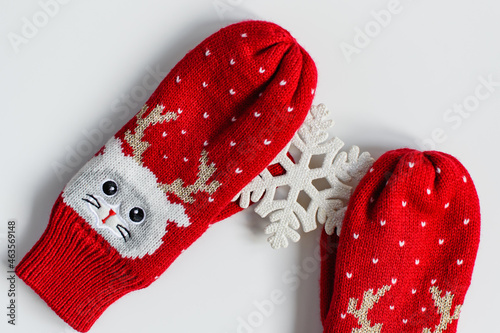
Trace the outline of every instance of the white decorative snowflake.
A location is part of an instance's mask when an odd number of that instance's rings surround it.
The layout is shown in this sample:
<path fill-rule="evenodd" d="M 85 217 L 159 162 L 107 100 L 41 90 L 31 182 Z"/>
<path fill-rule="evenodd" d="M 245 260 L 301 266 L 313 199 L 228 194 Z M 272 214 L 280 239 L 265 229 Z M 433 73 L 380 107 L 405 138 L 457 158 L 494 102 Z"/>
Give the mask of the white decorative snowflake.
<path fill-rule="evenodd" d="M 365 152 L 360 155 L 360 149 L 356 146 L 351 147 L 348 152 L 340 151 L 345 144 L 336 137 L 328 140 L 327 129 L 333 126 L 333 120 L 324 118 L 330 113 L 324 104 L 312 107 L 303 124 L 287 146 L 276 157 L 271 164 L 280 164 L 287 172 L 282 175 L 274 176 L 266 169 L 246 186 L 232 201 L 239 199 L 239 205 L 243 208 L 249 207 L 250 201 L 256 202 L 254 211 L 262 217 L 269 216 L 271 223 L 265 229 L 265 234 L 271 234 L 268 240 L 273 248 L 288 247 L 288 238 L 295 242 L 301 238 L 297 231 L 301 225 L 305 233 L 317 228 L 317 221 L 321 224 L 325 224 L 325 231 L 331 235 L 336 227 L 339 235 L 347 204 L 353 188 L 347 183 L 358 182 L 373 164 L 373 160 L 369 153 Z M 299 150 L 301 154 L 295 163 L 286 155 L 292 146 Z M 324 156 L 322 166 L 315 168 L 310 166 L 313 156 Z M 275 199 L 277 189 L 289 187 L 286 199 Z M 302 191 L 309 197 L 310 201 L 308 205 L 302 205 L 298 201 Z"/>

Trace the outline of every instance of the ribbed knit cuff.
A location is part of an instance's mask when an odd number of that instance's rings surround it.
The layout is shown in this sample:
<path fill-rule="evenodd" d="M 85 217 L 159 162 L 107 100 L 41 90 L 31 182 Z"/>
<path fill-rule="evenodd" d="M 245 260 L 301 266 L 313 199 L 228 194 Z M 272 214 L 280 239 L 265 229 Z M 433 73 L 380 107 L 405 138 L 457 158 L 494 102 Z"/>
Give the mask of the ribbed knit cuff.
<path fill-rule="evenodd" d="M 60 195 L 53 208 L 49 224 L 41 238 L 16 267 L 16 274 L 40 296 L 62 319 L 76 330 L 82 332 L 87 332 L 107 307 L 119 298 L 131 291 L 142 288 L 144 284 L 126 266 L 126 261 L 119 256 L 84 220 L 65 204 Z"/>

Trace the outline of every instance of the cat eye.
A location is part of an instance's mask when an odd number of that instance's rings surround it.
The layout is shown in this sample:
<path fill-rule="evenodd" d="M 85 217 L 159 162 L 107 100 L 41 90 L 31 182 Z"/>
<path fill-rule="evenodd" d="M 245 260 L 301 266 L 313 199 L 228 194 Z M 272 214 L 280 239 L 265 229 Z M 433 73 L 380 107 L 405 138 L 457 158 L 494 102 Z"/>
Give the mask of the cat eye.
<path fill-rule="evenodd" d="M 107 196 L 113 196 L 117 193 L 118 187 L 116 183 L 112 180 L 108 180 L 104 182 L 102 186 L 102 192 Z"/>
<path fill-rule="evenodd" d="M 139 223 L 143 221 L 145 217 L 145 213 L 143 209 L 139 207 L 135 207 L 130 210 L 129 215 L 130 220 L 135 223 Z"/>

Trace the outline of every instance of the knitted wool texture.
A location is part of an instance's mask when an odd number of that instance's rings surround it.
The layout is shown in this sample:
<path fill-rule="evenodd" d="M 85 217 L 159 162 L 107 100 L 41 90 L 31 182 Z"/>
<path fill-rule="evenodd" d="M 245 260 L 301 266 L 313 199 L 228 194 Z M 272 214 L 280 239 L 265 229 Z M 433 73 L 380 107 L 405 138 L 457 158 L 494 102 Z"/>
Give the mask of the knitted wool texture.
<path fill-rule="evenodd" d="M 229 26 L 210 36 L 185 56 L 168 74 L 144 106 L 68 183 L 53 207 L 48 226 L 41 238 L 17 266 L 16 272 L 61 318 L 78 331 L 87 332 L 95 321 L 110 304 L 131 291 L 146 287 L 162 274 L 179 255 L 207 230 L 210 224 L 237 211 L 236 204 L 229 206 L 231 199 L 266 167 L 288 142 L 302 123 L 311 105 L 316 85 L 316 68 L 311 58 L 287 31 L 272 23 L 250 21 Z"/>
<path fill-rule="evenodd" d="M 321 289 L 321 309 L 324 332 L 386 332 L 451 333 L 456 331 L 458 317 L 470 282 L 479 242 L 480 226 L 480 213 L 478 197 L 473 183 L 466 169 L 453 156 L 433 151 L 424 153 L 407 148 L 388 152 L 378 159 L 358 186 L 350 200 L 340 239 L 337 256 L 332 255 L 335 249 L 325 241 L 329 236 L 323 234 L 322 253 L 325 260 L 322 264 Z"/>

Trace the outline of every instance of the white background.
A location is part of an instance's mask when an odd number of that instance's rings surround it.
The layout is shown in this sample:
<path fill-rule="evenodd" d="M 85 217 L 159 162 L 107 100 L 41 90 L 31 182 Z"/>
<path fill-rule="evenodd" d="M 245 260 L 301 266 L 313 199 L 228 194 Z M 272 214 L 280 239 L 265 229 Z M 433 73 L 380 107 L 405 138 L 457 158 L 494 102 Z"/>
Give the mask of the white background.
<path fill-rule="evenodd" d="M 138 1 L 73 1 L 60 5 L 57 13 L 44 22 L 39 1 L 0 0 L 0 103 L 1 125 L 0 203 L 2 273 L 0 277 L 0 325 L 2 332 L 67 332 L 71 331 L 30 288 L 18 280 L 18 315 L 16 328 L 6 324 L 7 302 L 5 224 L 9 218 L 17 219 L 17 255 L 19 259 L 33 246 L 47 224 L 51 206 L 64 185 L 86 160 L 87 155 L 59 179 L 53 168 L 54 163 L 65 163 L 69 149 L 75 149 L 86 139 L 85 132 L 95 130 L 104 119 L 110 119 L 117 130 L 125 123 L 113 109 L 125 105 L 126 96 L 139 89 L 150 68 L 157 67 L 166 72 L 178 62 L 186 52 L 223 26 L 248 18 L 271 20 L 289 30 L 314 58 L 320 74 L 315 103 L 326 103 L 337 125 L 330 131 L 350 145 L 356 144 L 376 157 L 388 150 L 406 146 L 416 148 L 439 127 L 444 136 L 435 148 L 454 155 L 467 167 L 475 182 L 481 202 L 482 218 L 481 243 L 472 282 L 462 311 L 458 332 L 497 332 L 498 328 L 500 266 L 498 208 L 500 180 L 498 151 L 500 115 L 500 85 L 460 123 L 448 122 L 443 118 L 454 104 L 472 101 L 481 76 L 500 83 L 499 2 L 495 1 L 431 0 L 401 0 L 389 24 L 377 30 L 372 12 L 387 9 L 390 1 L 367 1 L 363 4 L 346 1 L 237 0 L 177 1 L 144 0 Z M 263 232 L 266 222 L 249 209 L 215 225 L 179 258 L 156 283 L 144 290 L 127 295 L 111 306 L 96 323 L 91 332 L 237 332 L 238 318 L 247 319 L 258 311 L 254 301 L 268 300 L 273 290 L 282 291 L 287 301 L 275 306 L 273 313 L 253 328 L 254 332 L 320 332 L 318 269 L 302 276 L 297 290 L 284 277 L 314 253 L 320 229 L 303 236 L 301 242 L 277 251 L 271 249 Z M 369 45 L 358 45 L 358 52 L 348 59 L 341 50 L 342 45 L 355 45 L 356 29 L 371 28 Z M 38 20 L 37 24 L 46 24 L 15 48 L 9 39 L 14 33 L 22 37 L 24 24 Z M 137 107 L 129 108 L 131 117 L 154 90 L 148 89 L 147 95 L 137 99 Z M 114 133 L 107 133 L 99 143 L 91 146 L 93 153 Z"/>

